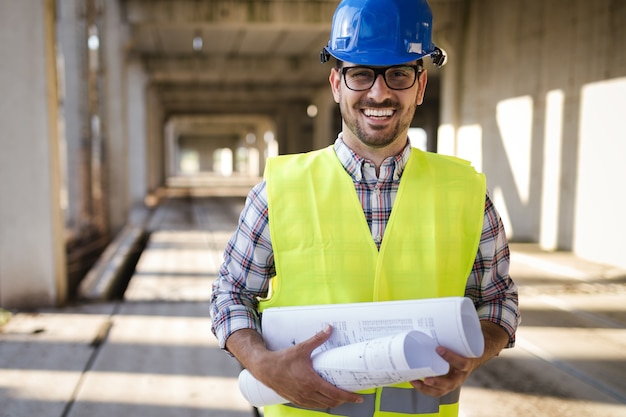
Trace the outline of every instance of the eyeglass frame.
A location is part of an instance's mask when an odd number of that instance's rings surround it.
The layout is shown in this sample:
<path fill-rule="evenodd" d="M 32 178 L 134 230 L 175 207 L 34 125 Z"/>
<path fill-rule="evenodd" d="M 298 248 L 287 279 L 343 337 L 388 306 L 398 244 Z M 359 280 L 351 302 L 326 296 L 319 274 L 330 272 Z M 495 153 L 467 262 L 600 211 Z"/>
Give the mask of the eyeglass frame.
<path fill-rule="evenodd" d="M 359 65 L 355 66 L 342 67 L 338 69 L 342 76 L 345 85 L 349 90 L 359 92 L 371 89 L 374 85 L 379 75 L 381 75 L 387 87 L 392 90 L 399 91 L 407 90 L 413 87 L 416 83 L 417 79 L 424 70 L 422 65 L 415 64 L 413 65 L 404 64 L 402 65 L 397 65 L 381 67 L 376 67 Z M 394 88 L 389 85 L 386 76 L 386 72 L 390 69 L 397 68 L 401 68 L 403 67 L 409 67 L 414 69 L 415 75 L 413 82 L 409 87 L 401 88 Z M 360 89 L 354 89 L 348 86 L 348 83 L 345 75 L 347 71 L 356 68 L 362 68 L 374 71 L 374 77 L 372 83 L 368 88 Z"/>

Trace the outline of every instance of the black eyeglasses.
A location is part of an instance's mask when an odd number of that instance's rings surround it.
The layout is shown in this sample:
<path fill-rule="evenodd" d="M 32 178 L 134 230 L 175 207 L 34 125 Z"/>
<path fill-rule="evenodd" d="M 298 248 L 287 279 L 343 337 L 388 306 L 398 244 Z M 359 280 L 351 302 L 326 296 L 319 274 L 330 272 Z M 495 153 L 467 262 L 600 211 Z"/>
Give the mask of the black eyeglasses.
<path fill-rule="evenodd" d="M 423 68 L 418 65 L 397 65 L 399 66 L 381 67 L 355 66 L 341 68 L 341 73 L 347 88 L 354 91 L 364 91 L 370 89 L 374 84 L 379 74 L 382 75 L 387 87 L 393 90 L 404 90 L 413 87 L 416 81 L 418 74 L 422 72 Z"/>

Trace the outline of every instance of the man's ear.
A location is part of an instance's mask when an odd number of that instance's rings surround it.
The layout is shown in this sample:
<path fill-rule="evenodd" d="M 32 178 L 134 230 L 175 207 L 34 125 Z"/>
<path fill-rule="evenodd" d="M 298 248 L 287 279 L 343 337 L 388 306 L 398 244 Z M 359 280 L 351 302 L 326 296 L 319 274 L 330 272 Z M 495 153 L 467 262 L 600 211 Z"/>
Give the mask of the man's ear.
<path fill-rule="evenodd" d="M 329 83 L 330 83 L 335 103 L 339 103 L 341 96 L 340 90 L 341 84 L 341 73 L 339 69 L 332 67 L 329 77 Z"/>
<path fill-rule="evenodd" d="M 423 102 L 423 100 L 427 83 L 427 72 L 428 71 L 424 70 L 419 74 L 418 79 L 418 90 L 416 100 L 416 104 L 420 106 Z"/>

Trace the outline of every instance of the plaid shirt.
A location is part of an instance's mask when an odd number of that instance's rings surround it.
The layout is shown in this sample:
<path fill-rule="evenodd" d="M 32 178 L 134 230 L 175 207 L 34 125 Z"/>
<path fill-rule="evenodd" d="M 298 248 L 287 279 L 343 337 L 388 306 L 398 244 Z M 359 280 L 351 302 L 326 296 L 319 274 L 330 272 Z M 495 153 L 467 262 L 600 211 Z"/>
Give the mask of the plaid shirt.
<path fill-rule="evenodd" d="M 236 231 L 227 244 L 218 278 L 213 284 L 211 303 L 212 330 L 223 349 L 227 338 L 235 331 L 245 327 L 260 331 L 260 323 L 257 310 L 259 297 L 266 297 L 270 279 L 275 275 L 274 258 L 269 230 L 266 186 L 264 181 L 252 189 L 247 199 Z M 465 296 L 473 300 L 480 319 L 494 322 L 504 328 L 510 336 L 508 348 L 514 345 L 515 333 L 519 320 L 517 288 L 509 275 L 509 249 L 502 222 L 488 194 L 486 198 L 483 227 L 478 253 L 466 285 Z M 352 178 L 375 243 L 379 249 L 399 185 L 401 176 L 410 154 L 410 146 L 408 142 L 402 153 L 384 160 L 377 177 L 374 164 L 360 157 L 347 147 L 339 135 L 334 146 L 335 152 L 346 170 Z"/>

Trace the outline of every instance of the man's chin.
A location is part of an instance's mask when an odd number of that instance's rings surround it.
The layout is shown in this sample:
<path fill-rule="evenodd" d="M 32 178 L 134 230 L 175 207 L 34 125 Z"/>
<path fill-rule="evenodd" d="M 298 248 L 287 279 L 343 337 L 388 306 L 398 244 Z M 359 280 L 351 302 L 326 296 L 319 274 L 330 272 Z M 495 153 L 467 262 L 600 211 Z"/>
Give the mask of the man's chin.
<path fill-rule="evenodd" d="M 393 138 L 383 137 L 377 136 L 379 137 L 373 137 L 369 135 L 366 137 L 361 137 L 359 138 L 361 142 L 372 148 L 383 148 L 387 146 L 392 143 L 393 143 L 394 139 Z"/>

